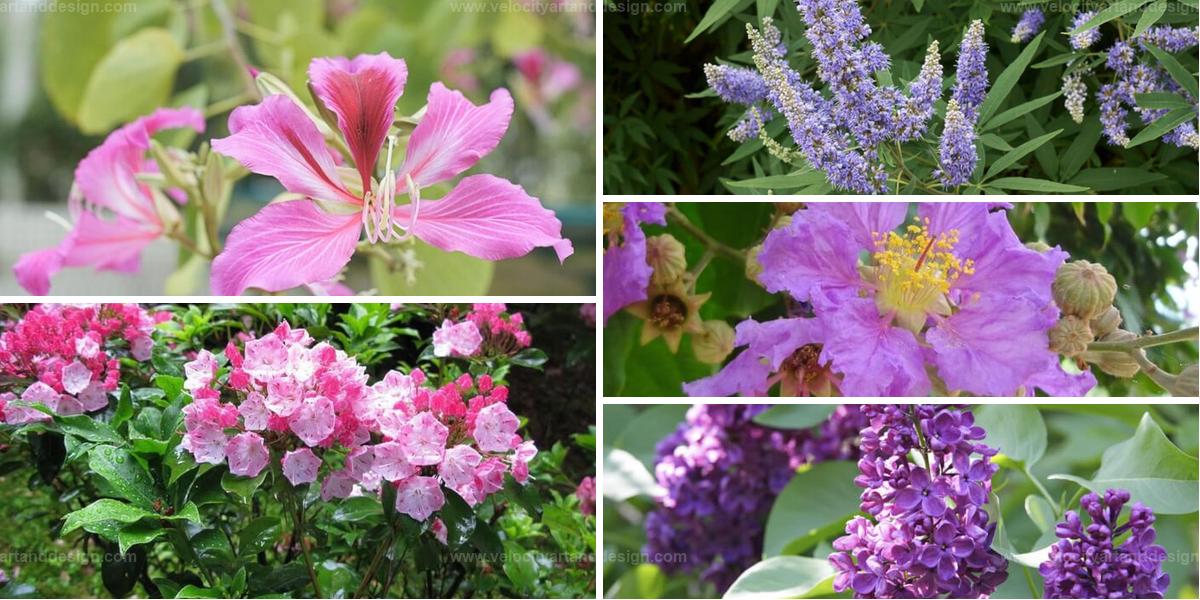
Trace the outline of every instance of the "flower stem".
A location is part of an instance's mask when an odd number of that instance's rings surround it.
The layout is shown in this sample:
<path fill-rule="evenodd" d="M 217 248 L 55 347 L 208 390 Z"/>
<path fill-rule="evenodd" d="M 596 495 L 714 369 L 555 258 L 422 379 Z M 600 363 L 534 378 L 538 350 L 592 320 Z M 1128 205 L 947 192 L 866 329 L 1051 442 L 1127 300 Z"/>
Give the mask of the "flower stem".
<path fill-rule="evenodd" d="M 1125 341 L 1113 342 L 1093 342 L 1088 345 L 1087 350 L 1096 352 L 1103 351 L 1120 351 L 1134 354 L 1135 350 L 1178 342 L 1197 341 L 1200 337 L 1200 327 L 1191 327 L 1162 334 L 1148 335 Z"/>
<path fill-rule="evenodd" d="M 1048 491 L 1036 476 L 1033 475 L 1028 466 L 1022 463 L 1022 470 L 1025 475 L 1035 486 L 1050 504 L 1054 510 L 1056 515 L 1062 515 L 1062 508 L 1056 500 L 1050 495 Z"/>
<path fill-rule="evenodd" d="M 211 0 L 212 7 L 221 27 L 225 42 L 233 59 L 239 68 L 240 76 L 246 91 L 250 98 L 258 100 L 260 96 L 250 69 L 248 60 L 237 38 L 236 24 L 233 16 L 224 0 Z"/>
<path fill-rule="evenodd" d="M 677 224 L 711 250 L 737 261 L 745 261 L 745 252 L 734 249 L 714 239 L 705 232 L 693 224 L 688 217 L 681 212 L 673 205 L 668 205 L 667 210 L 667 215 Z"/>

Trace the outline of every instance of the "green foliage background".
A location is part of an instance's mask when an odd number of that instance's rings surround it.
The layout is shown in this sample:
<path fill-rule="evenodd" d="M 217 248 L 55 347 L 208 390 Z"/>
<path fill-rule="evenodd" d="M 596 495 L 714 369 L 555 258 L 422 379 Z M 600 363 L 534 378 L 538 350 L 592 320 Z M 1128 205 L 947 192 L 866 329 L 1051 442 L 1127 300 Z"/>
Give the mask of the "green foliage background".
<path fill-rule="evenodd" d="M 1166 332 L 1197 323 L 1198 314 L 1186 312 L 1182 302 L 1192 293 L 1190 310 L 1198 310 L 1194 299 L 1197 277 L 1198 215 L 1195 203 L 1139 202 L 1064 202 L 1056 203 L 1018 203 L 1010 212 L 1010 221 L 1020 239 L 1059 245 L 1074 258 L 1103 264 L 1120 284 L 1116 304 L 1126 320 L 1122 326 L 1132 331 Z M 643 347 L 637 342 L 642 322 L 623 310 L 609 319 L 604 336 L 604 391 L 609 396 L 681 396 L 681 384 L 713 373 L 716 369 L 695 360 L 688 335 L 677 354 L 672 354 L 660 338 Z M 772 296 L 744 276 L 744 265 L 719 253 L 698 280 L 695 290 L 714 294 L 701 310 L 703 319 L 723 319 L 733 325 L 750 316 L 761 322 L 785 315 L 784 296 Z M 733 248 L 744 249 L 761 241 L 776 209 L 771 203 L 679 203 L 675 205 L 707 234 Z M 1128 396 L 1163 395 L 1163 391 L 1141 373 L 1131 380 L 1113 378 L 1096 370 L 1099 383 L 1092 395 Z M 1197 344 L 1181 343 L 1149 349 L 1150 358 L 1173 374 L 1197 360 Z M 701 243 L 669 220 L 667 227 L 645 226 L 648 235 L 669 232 L 685 245 L 689 265 L 695 264 L 705 251 Z"/>
<path fill-rule="evenodd" d="M 1079 484 L 1055 476 L 1065 474 L 1086 479 L 1122 461 L 1146 478 L 1169 462 L 1182 480 L 1174 482 L 1188 493 L 1178 497 L 1184 514 L 1156 514 L 1157 542 L 1169 551 L 1164 567 L 1172 579 L 1166 598 L 1197 598 L 1196 560 L 1200 537 L 1195 491 L 1199 422 L 1195 405 L 1095 404 L 1087 405 L 1038 404 L 973 406 L 977 422 L 989 432 L 985 443 L 999 449 L 1001 468 L 993 479 L 993 496 L 987 508 L 1000 525 L 993 547 L 1002 553 L 1023 552 L 1053 544 L 1053 523 L 1060 519 L 1030 478 L 1036 476 L 1056 503 L 1078 511 Z M 716 593 L 712 586 L 689 574 L 666 575 L 657 565 L 639 562 L 645 539 L 644 518 L 653 508 L 655 445 L 680 424 L 689 405 L 608 405 L 604 406 L 604 594 L 610 598 L 712 598 Z M 746 578 L 726 593 L 727 599 L 755 591 L 775 597 L 852 597 L 832 592 L 826 558 L 832 550 L 831 541 L 842 534 L 845 522 L 856 513 L 861 490 L 851 480 L 859 472 L 853 461 L 833 461 L 802 468 L 777 498 L 767 520 L 762 559 L 779 567 L 772 578 Z M 829 414 L 833 405 L 778 405 L 755 420 L 785 429 L 809 427 Z M 1009 576 L 992 598 L 1040 598 L 1042 582 L 1035 567 L 1022 566 L 1009 557 Z M 1117 456 L 1103 456 L 1112 448 Z"/>
<path fill-rule="evenodd" d="M 772 15 L 788 42 L 790 64 L 808 80 L 817 81 L 800 17 L 793 0 L 678 0 L 668 9 L 651 12 L 630 11 L 625 0 L 605 0 L 610 9 L 604 13 L 604 192 L 612 194 L 677 194 L 832 193 L 822 175 L 788 165 L 769 155 L 757 140 L 738 145 L 724 135 L 745 110 L 722 102 L 708 87 L 701 65 L 720 62 L 753 67 L 745 32 L 746 25 Z M 1154 140 L 1126 149 L 1110 146 L 1101 137 L 1094 94 L 1100 81 L 1111 82 L 1111 73 L 1102 66 L 1090 77 L 1085 122 L 1076 125 L 1063 106 L 1061 79 L 1073 54 L 1065 35 L 1080 2 L 1002 2 L 998 0 L 859 0 L 875 41 L 881 43 L 893 60 L 885 76 L 904 86 L 917 75 L 929 41 L 940 40 L 945 83 L 951 83 L 961 34 L 972 19 L 983 19 L 989 51 L 986 67 L 993 87 L 1004 70 L 1014 65 L 1012 88 L 997 90 L 995 119 L 982 119 L 977 151 L 981 157 L 973 181 L 977 182 L 1001 156 L 1010 155 L 1015 163 L 986 176 L 990 194 L 1018 191 L 1183 194 L 1197 193 L 1196 152 Z M 1142 22 L 1195 27 L 1197 16 L 1195 0 L 1136 0 L 1087 5 L 1091 9 L 1120 6 L 1127 9 L 1120 17 L 1100 27 L 1104 35 L 1085 60 L 1099 62 L 1117 35 L 1125 40 Z M 1012 43 L 1009 35 L 1022 10 L 1041 5 L 1047 14 L 1042 36 L 1026 44 Z M 1197 59 L 1194 49 L 1173 56 L 1194 79 Z M 766 128 L 773 137 L 792 147 L 780 117 Z M 910 158 L 905 165 L 925 182 L 931 167 Z M 938 133 L 945 104 L 944 95 L 930 128 Z M 1144 127 L 1136 116 L 1130 118 L 1130 138 Z M 1040 144 L 1021 145 L 1058 131 Z M 926 134 L 935 149 L 938 139 Z M 901 192 L 921 193 L 916 187 Z"/>

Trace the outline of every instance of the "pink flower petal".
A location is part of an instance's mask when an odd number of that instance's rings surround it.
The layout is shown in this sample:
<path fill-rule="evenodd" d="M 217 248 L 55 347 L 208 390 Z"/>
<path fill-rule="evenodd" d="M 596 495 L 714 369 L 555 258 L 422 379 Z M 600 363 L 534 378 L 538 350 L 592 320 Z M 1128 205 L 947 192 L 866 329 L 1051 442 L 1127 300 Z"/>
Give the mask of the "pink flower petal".
<path fill-rule="evenodd" d="M 438 357 L 445 357 L 453 355 L 462 356 L 472 356 L 477 352 L 482 342 L 482 337 L 475 323 L 467 320 L 454 325 L 447 318 L 439 328 L 433 332 L 432 339 L 434 346 L 434 355 Z"/>
<path fill-rule="evenodd" d="M 424 521 L 444 504 L 444 495 L 435 477 L 414 476 L 401 481 L 397 488 L 396 501 L 396 507 L 397 511 L 408 515 L 418 521 Z"/>
<path fill-rule="evenodd" d="M 221 464 L 226 459 L 226 447 L 228 443 L 228 438 L 221 427 L 212 425 L 205 425 L 189 430 L 184 437 L 181 446 L 191 452 L 197 463 Z"/>
<path fill-rule="evenodd" d="M 411 418 L 401 429 L 400 443 L 407 461 L 412 464 L 421 466 L 438 464 L 444 456 L 445 446 L 450 430 L 436 418 L 431 412 L 425 411 Z"/>
<path fill-rule="evenodd" d="M 312 282 L 324 281 L 333 277 L 349 262 L 359 238 L 361 224 L 358 214 L 336 215 L 326 213 L 310 200 L 296 200 L 268 205 L 256 215 L 236 225 L 228 237 L 225 250 L 213 261 L 211 283 L 213 293 L 220 296 L 237 295 L 252 287 L 273 291 L 281 291 Z"/>
<path fill-rule="evenodd" d="M 63 256 L 59 247 L 47 249 L 22 254 L 12 269 L 15 278 L 19 285 L 31 294 L 40 296 L 49 294 L 50 288 L 50 278 L 62 269 Z"/>
<path fill-rule="evenodd" d="M 482 174 L 465 178 L 441 200 L 421 202 L 413 233 L 427 243 L 446 251 L 460 251 L 475 257 L 494 260 L 523 256 L 536 247 L 553 247 L 560 261 L 574 253 L 571 242 L 561 237 L 561 224 L 552 211 L 544 208 L 538 200 L 528 195 L 522 187 L 492 175 Z M 395 208 L 396 219 L 401 223 L 407 223 L 412 209 L 411 203 Z"/>
<path fill-rule="evenodd" d="M 259 434 L 252 432 L 244 432 L 232 438 L 225 450 L 229 460 L 229 466 L 231 474 L 247 477 L 257 477 L 265 467 L 269 459 L 269 453 L 266 448 L 263 440 Z"/>
<path fill-rule="evenodd" d="M 397 176 L 397 182 L 403 193 L 406 176 L 411 176 L 418 187 L 424 187 L 453 177 L 469 168 L 497 146 L 507 129 L 513 109 L 513 101 L 508 91 L 502 88 L 494 91 L 488 104 L 476 106 L 460 93 L 446 88 L 441 82 L 434 82 L 430 88 L 426 113 L 411 135 L 405 160 Z"/>
<path fill-rule="evenodd" d="M 397 442 L 385 442 L 375 446 L 375 461 L 372 467 L 374 472 L 387 481 L 398 481 L 415 475 L 418 471 L 418 467 L 410 464 L 405 458 L 402 446 Z"/>
<path fill-rule="evenodd" d="M 308 399 L 291 417 L 289 423 L 293 432 L 309 446 L 315 446 L 321 443 L 334 432 L 336 418 L 333 403 L 327 398 Z"/>
<path fill-rule="evenodd" d="M 473 483 L 474 479 L 475 469 L 480 463 L 482 459 L 481 455 L 473 448 L 464 444 L 459 444 L 447 450 L 443 461 L 439 468 L 439 475 L 442 481 L 449 487 L 456 489 L 461 486 Z"/>
<path fill-rule="evenodd" d="M 295 486 L 315 481 L 322 461 L 307 447 L 287 452 L 282 460 L 283 473 L 290 483 Z"/>
<path fill-rule="evenodd" d="M 354 493 L 354 478 L 344 470 L 331 473 L 322 483 L 321 495 L 323 500 L 328 501 L 333 498 L 346 498 Z"/>
<path fill-rule="evenodd" d="M 91 212 L 85 211 L 80 213 L 72 233 L 60 248 L 63 253 L 63 266 L 91 266 L 97 269 L 129 273 L 136 272 L 140 267 L 140 254 L 147 246 L 161 235 L 163 228 L 156 218 L 151 222 L 141 222 L 121 217 L 114 219 L 103 219 Z"/>
<path fill-rule="evenodd" d="M 91 381 L 93 375 L 90 369 L 78 360 L 75 360 L 62 370 L 62 383 L 64 391 L 73 395 L 78 394 L 84 390 Z"/>
<path fill-rule="evenodd" d="M 337 115 L 338 125 L 347 142 L 361 178 L 363 190 L 369 190 L 373 171 L 380 151 L 392 123 L 396 103 L 403 92 L 408 70 L 403 60 L 393 58 L 386 52 L 375 55 L 360 55 L 351 60 L 342 57 L 314 59 L 310 64 L 308 72 L 312 87 L 318 99 Z"/>
<path fill-rule="evenodd" d="M 89 412 L 101 410 L 107 407 L 109 402 L 107 393 L 103 388 L 102 382 L 94 381 L 78 395 L 78 399 L 85 411 Z"/>
<path fill-rule="evenodd" d="M 484 407 L 478 414 L 472 434 L 481 450 L 488 452 L 505 452 L 514 448 L 513 437 L 519 426 L 519 420 L 502 402 Z"/>
<path fill-rule="evenodd" d="M 283 95 L 272 95 L 256 105 L 239 107 L 231 114 L 229 122 L 230 137 L 212 140 L 212 149 L 236 159 L 253 172 L 274 177 L 289 191 L 317 199 L 361 204 L 361 200 L 349 192 L 338 176 L 334 157 L 314 123 L 291 99 Z"/>
<path fill-rule="evenodd" d="M 245 429 L 253 431 L 261 431 L 267 428 L 269 420 L 270 414 L 264 403 L 264 397 L 261 393 L 255 392 L 251 392 L 243 402 L 239 405 L 238 409 L 243 421 Z"/>

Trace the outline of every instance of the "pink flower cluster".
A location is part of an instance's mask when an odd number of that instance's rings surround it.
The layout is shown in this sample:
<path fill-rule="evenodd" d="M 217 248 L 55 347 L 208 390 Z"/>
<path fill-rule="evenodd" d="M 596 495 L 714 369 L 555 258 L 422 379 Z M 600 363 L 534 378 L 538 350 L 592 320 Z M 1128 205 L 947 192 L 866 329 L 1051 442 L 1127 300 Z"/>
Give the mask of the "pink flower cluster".
<path fill-rule="evenodd" d="M 582 479 L 578 485 L 575 494 L 579 502 L 579 507 L 582 514 L 587 515 L 595 515 L 596 501 L 596 490 L 594 478 L 589 476 Z"/>
<path fill-rule="evenodd" d="M 302 329 L 291 329 L 285 321 L 272 333 L 246 343 L 244 357 L 232 343 L 224 350 L 230 366 L 224 378 L 217 357 L 205 351 L 185 366 L 186 386 L 195 400 L 184 410 L 187 433 L 182 445 L 200 462 L 219 464 L 228 461 L 231 474 L 257 477 L 275 456 L 280 457 L 282 472 L 293 486 L 320 481 L 323 500 L 378 492 L 384 484 L 396 487 L 396 510 L 420 521 L 427 519 L 445 503 L 442 485 L 454 491 L 472 506 L 503 487 L 506 472 L 522 484 L 528 481 L 530 460 L 538 453 L 533 443 L 516 434 L 520 422 L 507 406 L 507 387 L 494 385 L 489 375 L 464 375 L 439 389 L 430 386 L 420 369 L 407 374 L 392 371 L 376 384 L 368 385 L 366 371 L 354 358 L 324 342 L 317 343 Z M 341 467 L 330 467 L 322 478 L 321 467 L 341 461 Z M 237 403 L 221 401 L 223 396 L 237 398 Z"/>
<path fill-rule="evenodd" d="M 100 410 L 108 406 L 108 393 L 116 389 L 120 378 L 119 357 L 126 354 L 139 361 L 149 360 L 153 343 L 150 334 L 155 324 L 171 317 L 168 313 L 152 314 L 135 304 L 73 305 L 43 304 L 34 308 L 0 336 L 0 422 L 19 424 L 49 420 L 50 416 L 30 406 L 39 402 L 59 415 L 71 415 Z"/>
<path fill-rule="evenodd" d="M 512 355 L 531 345 L 531 336 L 524 328 L 523 316 L 519 313 L 508 313 L 504 303 L 476 303 L 465 316 L 464 320 L 456 323 L 453 319 L 458 309 L 451 310 L 451 314 L 433 334 L 434 354 L 439 357 L 454 356 L 462 357 Z"/>

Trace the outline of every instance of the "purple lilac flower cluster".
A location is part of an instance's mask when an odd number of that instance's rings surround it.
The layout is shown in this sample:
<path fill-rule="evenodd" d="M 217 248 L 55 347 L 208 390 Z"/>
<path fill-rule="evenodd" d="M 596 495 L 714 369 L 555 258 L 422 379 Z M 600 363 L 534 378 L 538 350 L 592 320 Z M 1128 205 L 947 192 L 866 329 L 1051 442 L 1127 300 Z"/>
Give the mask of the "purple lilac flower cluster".
<path fill-rule="evenodd" d="M 647 538 L 644 554 L 667 572 L 698 572 L 723 593 L 743 571 L 756 562 L 761 554 L 766 519 L 773 501 L 801 464 L 837 459 L 854 459 L 858 453 L 855 441 L 866 420 L 857 405 L 839 406 L 822 425 L 814 430 L 781 431 L 755 424 L 752 419 L 770 406 L 766 405 L 697 405 L 688 410 L 686 421 L 673 433 L 657 445 L 656 479 L 664 491 L 656 500 L 658 507 L 648 515 L 645 523 Z M 658 560 L 683 555 L 687 560 Z"/>
<path fill-rule="evenodd" d="M 1044 580 L 1044 598 L 1162 598 L 1170 583 L 1170 577 L 1161 568 L 1166 556 L 1165 549 L 1155 544 L 1154 513 L 1140 502 L 1133 503 L 1127 522 L 1118 525 L 1118 517 L 1131 496 L 1127 491 L 1108 489 L 1102 499 L 1097 493 L 1090 493 L 1081 498 L 1081 507 L 1092 522 L 1085 526 L 1077 512 L 1069 510 L 1054 531 L 1061 540 L 1051 547 L 1049 559 L 1040 565 L 1039 570 Z M 1127 533 L 1128 537 L 1119 546 L 1115 540 Z"/>
<path fill-rule="evenodd" d="M 1025 11 L 1012 31 L 1011 41 L 1015 43 L 1023 43 L 1028 41 L 1034 37 L 1041 28 L 1045 20 L 1045 15 L 1041 9 L 1035 7 Z"/>
<path fill-rule="evenodd" d="M 860 409 L 870 422 L 861 432 L 860 474 L 854 482 L 864 489 L 859 508 L 870 517 L 856 516 L 845 527 L 846 535 L 837 539 L 829 559 L 836 571 L 833 588 L 839 592 L 851 589 L 858 598 L 988 597 L 1007 576 L 1007 561 L 990 547 L 996 528 L 985 509 L 991 490 L 991 478 L 998 467 L 989 460 L 998 451 L 983 444 L 985 431 L 974 423 L 972 412 L 961 407 L 925 405 L 865 405 Z"/>
<path fill-rule="evenodd" d="M 1159 67 L 1146 47 L 1152 45 L 1167 52 L 1176 53 L 1196 47 L 1200 38 L 1200 28 L 1193 27 L 1154 26 L 1131 40 L 1118 40 L 1110 47 L 1104 65 L 1115 74 L 1113 81 L 1100 85 L 1095 94 L 1104 135 L 1110 145 L 1127 146 L 1131 140 L 1127 133 L 1128 124 L 1127 119 L 1130 109 L 1136 111 L 1143 123 L 1149 124 L 1165 116 L 1170 110 L 1145 108 L 1137 104 L 1135 95 L 1156 92 L 1182 93 L 1195 107 L 1197 100 L 1180 87 L 1166 71 Z M 1087 88 L 1080 80 L 1081 75 L 1091 71 L 1076 71 L 1065 74 L 1066 105 L 1075 121 L 1081 123 L 1083 115 L 1082 95 Z M 1200 148 L 1200 139 L 1194 122 L 1188 120 L 1162 136 L 1161 140 L 1179 147 Z M 1077 50 L 1085 50 L 1099 40 L 1100 32 L 1097 27 L 1071 36 L 1071 46 Z M 1073 28 L 1081 26 L 1094 15 L 1089 12 L 1080 12 L 1073 21 Z"/>
<path fill-rule="evenodd" d="M 800 157 L 824 173 L 834 187 L 860 193 L 879 193 L 886 189 L 888 177 L 879 155 L 878 146 L 886 142 L 903 142 L 919 139 L 925 132 L 942 89 L 942 68 L 937 40 L 929 46 L 921 70 L 905 92 L 894 86 L 877 84 L 875 74 L 890 67 L 890 59 L 878 43 L 867 41 L 871 33 L 856 0 L 796 0 L 820 79 L 830 92 L 828 98 L 802 79 L 788 64 L 781 34 L 769 18 L 763 20 L 761 31 L 747 24 L 756 72 L 727 65 L 704 65 L 710 87 L 725 101 L 747 106 L 746 112 L 728 133 L 736 142 L 760 137 L 769 151 L 787 162 Z M 778 114 L 785 117 L 797 151 L 787 151 L 765 135 L 764 122 Z M 986 74 L 980 57 L 977 70 L 986 88 Z"/>
<path fill-rule="evenodd" d="M 966 183 L 974 172 L 978 159 L 975 147 L 975 126 L 978 115 L 978 107 L 983 101 L 988 87 L 986 64 L 987 45 L 983 38 L 984 30 L 981 20 L 975 20 L 969 26 L 960 47 L 957 67 L 956 84 L 945 114 L 945 123 L 939 145 L 939 165 L 932 173 L 947 187 L 954 187 Z"/>
<path fill-rule="evenodd" d="M 665 225 L 666 206 L 658 202 L 621 204 L 607 202 L 604 206 L 604 229 L 610 241 L 604 256 L 604 323 L 613 314 L 628 305 L 646 299 L 652 269 L 646 260 L 646 238 L 640 224 L 646 223 Z"/>
<path fill-rule="evenodd" d="M 765 395 L 778 383 L 780 395 L 923 396 L 933 391 L 991 395 L 1033 394 L 1036 387 L 1052 395 L 1080 396 L 1097 383 L 1090 371 L 1070 375 L 1061 368 L 1059 355 L 1050 350 L 1048 332 L 1060 317 L 1050 286 L 1068 254 L 1057 247 L 1039 251 L 1026 247 L 1012 230 L 1002 203 L 921 203 L 911 218 L 904 203 L 856 202 L 852 203 L 811 203 L 792 214 L 790 222 L 769 232 L 755 257 L 762 268 L 756 279 L 771 293 L 786 292 L 805 311 L 762 323 L 749 319 L 736 326 L 735 344 L 746 348 L 714 375 L 684 384 L 684 391 L 691 396 Z"/>

